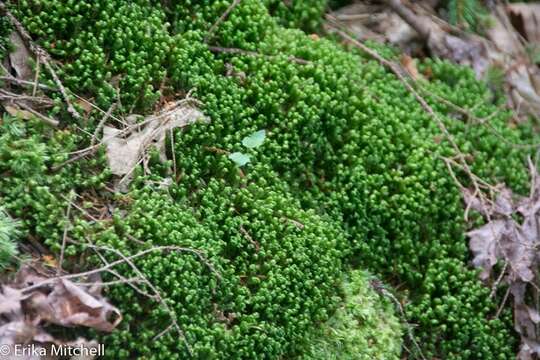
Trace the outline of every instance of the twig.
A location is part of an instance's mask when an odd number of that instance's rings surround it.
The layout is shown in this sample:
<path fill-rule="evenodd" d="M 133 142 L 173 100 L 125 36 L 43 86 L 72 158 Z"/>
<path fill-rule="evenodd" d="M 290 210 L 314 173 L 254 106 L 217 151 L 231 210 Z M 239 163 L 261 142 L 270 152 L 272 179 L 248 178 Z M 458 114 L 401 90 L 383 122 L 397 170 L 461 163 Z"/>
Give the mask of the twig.
<path fill-rule="evenodd" d="M 483 210 L 488 216 L 489 219 L 490 217 L 489 213 L 486 209 L 485 204 L 492 204 L 492 201 L 483 194 L 480 190 L 480 184 L 488 190 L 492 192 L 497 192 L 497 189 L 472 173 L 473 178 L 477 183 L 478 186 L 476 187 L 472 197 L 478 197 L 481 204 Z M 452 165 L 462 168 L 460 164 L 449 158 L 439 156 L 445 164 L 451 177 L 456 185 L 461 191 L 463 193 L 468 190 L 463 184 L 461 184 L 453 170 Z M 472 204 L 468 203 L 466 207 L 464 213 L 464 220 L 468 222 L 468 215 Z"/>
<path fill-rule="evenodd" d="M 146 149 L 146 145 L 143 145 L 144 149 L 141 153 L 140 158 L 122 177 L 118 182 L 118 185 L 123 185 L 127 183 L 129 186 L 129 184 L 133 178 L 132 173 L 137 169 L 139 165 L 143 164 L 145 173 L 145 176 L 147 171 L 147 166 L 146 159 L 148 156 Z"/>
<path fill-rule="evenodd" d="M 38 288 L 51 284 L 60 280 L 67 280 L 86 277 L 106 271 L 118 265 L 125 263 L 125 259 L 120 259 L 103 266 L 99 268 L 83 272 L 72 274 L 68 274 L 47 279 L 27 287 L 20 290 L 24 293 L 27 293 Z M 176 246 L 159 246 L 144 250 L 125 258 L 132 260 L 139 258 L 153 252 L 176 251 L 193 253 L 199 257 L 202 256 L 199 251 L 188 248 Z M 87 244 L 80 244 L 83 246 L 91 246 Z"/>
<path fill-rule="evenodd" d="M 26 238 L 34 248 L 35 248 L 42 254 L 50 254 L 50 253 L 49 249 L 45 248 L 39 240 L 35 238 L 32 234 L 28 234 L 27 238 Z"/>
<path fill-rule="evenodd" d="M 426 359 L 417 341 L 416 340 L 412 331 L 412 326 L 408 323 L 406 315 L 404 311 L 403 307 L 399 301 L 391 292 L 387 290 L 382 282 L 377 279 L 373 279 L 375 280 L 370 281 L 370 284 L 375 291 L 379 294 L 392 300 L 396 304 L 402 318 L 405 323 L 408 332 L 408 336 L 411 341 L 415 346 L 422 360 L 426 360 Z"/>
<path fill-rule="evenodd" d="M 392 9 L 395 12 L 403 19 L 424 39 L 428 39 L 432 32 L 430 27 L 427 22 L 423 21 L 408 8 L 403 5 L 400 0 L 387 0 L 386 2 Z"/>
<path fill-rule="evenodd" d="M 265 58 L 270 59 L 276 59 L 280 57 L 273 55 L 262 54 L 254 51 L 250 51 L 242 49 L 236 48 L 232 48 L 213 46 L 208 46 L 208 49 L 212 52 L 223 53 L 234 54 Z M 292 56 L 286 58 L 290 61 L 303 65 L 308 65 L 313 62 L 303 59 Z"/>
<path fill-rule="evenodd" d="M 66 211 L 64 228 L 63 233 L 61 249 L 60 254 L 59 262 L 57 270 L 57 276 L 61 274 L 62 268 L 63 263 L 67 237 L 68 229 L 68 224 L 72 224 L 70 222 L 70 216 L 72 204 L 74 196 L 73 192 L 71 192 L 68 201 L 67 211 Z"/>
<path fill-rule="evenodd" d="M 132 241 L 140 245 L 146 245 L 146 243 L 136 238 L 130 234 L 126 234 L 126 237 Z"/>
<path fill-rule="evenodd" d="M 123 279 L 115 280 L 107 282 L 77 282 L 77 285 L 88 286 L 90 287 L 98 285 L 101 286 L 109 286 L 121 284 L 126 284 L 133 283 L 142 282 L 142 280 L 137 278 L 125 278 Z"/>
<path fill-rule="evenodd" d="M 36 71 L 35 75 L 33 88 L 32 92 L 32 96 L 35 96 L 36 94 L 38 83 L 40 71 L 40 61 L 38 56 L 36 66 Z"/>
<path fill-rule="evenodd" d="M 107 112 L 106 112 L 101 120 L 98 124 L 94 132 L 91 142 L 91 143 L 92 148 L 95 144 L 97 140 L 99 133 L 103 127 L 105 123 L 111 116 L 117 105 L 116 103 L 113 103 L 109 108 Z"/>
<path fill-rule="evenodd" d="M 242 0 L 233 0 L 233 1 L 225 11 L 216 22 L 212 25 L 204 39 L 205 44 L 206 43 L 213 37 L 214 33 L 217 28 L 228 16 L 241 1 Z"/>
<path fill-rule="evenodd" d="M 509 285 L 506 291 L 502 301 L 501 304 L 500 304 L 495 316 L 495 319 L 499 318 L 500 315 L 507 301 L 510 291 L 510 287 Z"/>
<path fill-rule="evenodd" d="M 479 177 L 473 174 L 473 179 L 482 187 L 493 192 L 498 192 L 499 190 L 495 187 Z M 456 166 L 463 170 L 463 169 L 462 165 L 454 160 L 455 159 L 439 156 L 443 161 L 447 162 L 452 165 Z M 462 186 L 461 184 L 461 188 L 464 188 L 463 184 Z"/>
<path fill-rule="evenodd" d="M 3 81 L 11 83 L 20 86 L 26 87 L 35 86 L 36 84 L 36 83 L 25 80 L 20 79 L 10 76 L 0 76 L 0 81 Z M 37 89 L 38 88 L 42 90 L 53 91 L 57 91 L 57 89 L 48 86 L 40 83 L 37 83 Z"/>
<path fill-rule="evenodd" d="M 506 273 L 506 272 L 508 265 L 508 261 L 505 261 L 503 268 L 499 276 L 492 286 L 491 291 L 489 297 L 490 299 L 494 298 L 495 295 L 497 291 L 497 289 L 503 278 Z"/>
<path fill-rule="evenodd" d="M 107 272 L 124 282 L 138 293 L 143 296 L 153 299 L 155 298 L 154 296 L 143 290 L 137 286 L 132 282 L 126 281 L 127 279 L 116 271 L 112 269 L 107 270 Z M 92 249 L 101 260 L 104 264 L 109 264 L 109 263 L 103 255 L 96 249 Z M 144 282 L 140 279 L 137 280 Z"/>
<path fill-rule="evenodd" d="M 154 296 L 141 289 L 132 282 L 129 281 L 123 276 L 114 270 L 112 269 L 108 269 L 107 272 L 118 278 L 132 288 L 137 292 L 142 295 L 149 298 L 153 299 Z M 104 264 L 109 265 L 109 263 L 103 255 L 99 251 L 96 247 L 92 247 L 92 249 L 101 260 Z M 98 221 L 85 210 L 76 205 L 75 202 L 71 202 L 72 205 L 79 210 L 84 214 L 94 221 Z M 78 243 L 71 240 L 69 242 L 76 244 L 81 245 Z M 76 197 L 77 195 L 75 192 L 74 194 Z M 89 243 L 92 245 L 94 244 Z M 66 197 L 63 198 L 66 199 Z"/>
<path fill-rule="evenodd" d="M 112 117 L 113 119 L 112 113 L 117 106 L 115 102 L 104 114 L 103 118 L 101 119 L 92 135 L 91 142 L 90 146 L 80 151 L 74 152 L 75 155 L 64 162 L 52 168 L 52 171 L 56 171 L 62 168 L 67 165 L 77 161 L 86 156 L 94 154 L 102 143 L 96 144 L 99 133 L 108 119 Z M 119 121 L 123 123 L 120 119 L 116 119 Z M 92 105 L 91 103 L 84 99 L 87 102 Z M 97 108 L 101 111 L 103 110 Z"/>
<path fill-rule="evenodd" d="M 77 161 L 82 158 L 88 155 L 92 154 L 96 152 L 98 148 L 99 147 L 95 146 L 91 148 L 86 150 L 86 151 L 76 155 L 77 156 L 72 157 L 60 164 L 51 168 L 51 171 L 55 172 L 67 165 Z"/>
<path fill-rule="evenodd" d="M 4 2 L 0 0 L 0 11 L 6 14 L 6 15 L 21 37 L 27 44 L 29 48 L 36 56 L 41 63 L 43 63 L 51 75 L 66 103 L 68 112 L 78 120 L 82 119 L 81 115 L 76 110 L 73 106 L 70 100 L 66 89 L 60 80 L 56 72 L 51 64 L 51 59 L 49 54 L 42 48 L 38 45 L 34 43 L 31 37 L 20 22 L 18 20 L 7 8 Z"/>
<path fill-rule="evenodd" d="M 171 154 L 173 162 L 173 169 L 174 177 L 176 177 L 177 171 L 177 164 L 176 159 L 175 150 L 174 133 L 172 127 L 170 130 L 169 128 L 170 134 L 171 150 Z"/>
<path fill-rule="evenodd" d="M 535 149 L 540 147 L 540 143 L 526 144 L 515 143 L 509 140 L 494 127 L 488 120 L 500 113 L 500 110 L 495 111 L 489 115 L 483 118 L 479 118 L 466 109 L 449 101 L 443 97 L 436 94 L 432 92 L 429 92 L 429 96 L 433 96 L 438 100 L 464 115 L 470 119 L 481 125 L 485 125 L 489 129 L 502 141 L 508 145 L 515 148 L 526 149 Z M 426 94 L 427 90 L 420 86 L 420 90 Z"/>
<path fill-rule="evenodd" d="M 203 148 L 208 151 L 223 155 L 229 155 L 230 153 L 229 151 L 212 146 L 204 146 Z"/>
<path fill-rule="evenodd" d="M 240 231 L 244 237 L 250 241 L 250 243 L 252 243 L 255 248 L 255 249 L 257 253 L 260 249 L 260 246 L 258 242 L 253 239 L 252 237 L 242 225 L 240 225 Z"/>
<path fill-rule="evenodd" d="M 19 106 L 31 113 L 40 119 L 44 122 L 54 127 L 58 127 L 59 123 L 59 121 L 46 116 L 36 111 L 29 106 L 24 103 L 20 103 Z"/>
<path fill-rule="evenodd" d="M 32 96 L 21 94 L 14 93 L 9 91 L 5 89 L 0 89 L 0 100 L 3 100 L 18 104 L 21 102 L 27 102 L 34 103 L 38 106 L 49 107 L 53 106 L 53 102 L 49 97 Z"/>
<path fill-rule="evenodd" d="M 154 341 L 158 339 L 164 335 L 168 332 L 174 327 L 174 323 L 171 323 L 170 325 L 166 327 L 163 331 L 156 335 L 156 336 L 151 340 Z"/>
<path fill-rule="evenodd" d="M 373 17 L 373 14 L 369 13 L 365 13 L 363 14 L 336 14 L 335 16 L 338 20 L 343 21 L 347 21 L 364 20 L 369 19 Z"/>
<path fill-rule="evenodd" d="M 104 110 L 99 107 L 86 99 L 74 93 L 73 94 L 75 97 L 89 105 L 91 107 L 105 115 L 107 114 L 107 111 Z M 127 127 L 131 126 L 127 123 L 119 118 L 112 115 L 112 113 L 108 115 L 108 116 L 118 122 Z"/>
<path fill-rule="evenodd" d="M 136 265 L 132 262 L 130 258 L 125 256 L 124 254 L 117 250 L 113 248 L 101 246 L 90 245 L 84 244 L 86 246 L 93 248 L 102 249 L 106 251 L 109 251 L 114 253 L 124 260 L 124 262 L 128 264 L 140 279 L 151 289 L 155 296 L 155 300 L 159 302 L 168 313 L 172 321 L 172 325 L 177 331 L 182 338 L 185 345 L 190 355 L 192 355 L 192 351 L 183 331 L 177 321 L 175 312 L 171 309 L 162 296 L 160 292 L 148 279 Z"/>
<path fill-rule="evenodd" d="M 286 217 L 282 217 L 282 220 L 290 222 L 298 228 L 298 229 L 303 230 L 305 227 L 306 226 L 302 223 L 296 220 Z"/>

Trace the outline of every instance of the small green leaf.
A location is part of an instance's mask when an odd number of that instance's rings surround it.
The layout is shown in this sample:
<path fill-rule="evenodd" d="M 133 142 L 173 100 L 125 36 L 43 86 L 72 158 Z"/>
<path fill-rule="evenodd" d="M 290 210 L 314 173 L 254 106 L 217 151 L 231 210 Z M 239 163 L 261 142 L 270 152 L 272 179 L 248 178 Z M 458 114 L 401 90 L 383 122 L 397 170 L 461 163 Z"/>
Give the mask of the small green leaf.
<path fill-rule="evenodd" d="M 266 135 L 266 131 L 264 129 L 253 133 L 242 140 L 242 145 L 248 148 L 254 148 L 258 147 L 262 145 L 265 139 Z"/>
<path fill-rule="evenodd" d="M 240 152 L 236 152 L 229 154 L 227 157 L 237 164 L 237 166 L 241 167 L 245 165 L 250 162 L 250 156 L 246 154 Z"/>

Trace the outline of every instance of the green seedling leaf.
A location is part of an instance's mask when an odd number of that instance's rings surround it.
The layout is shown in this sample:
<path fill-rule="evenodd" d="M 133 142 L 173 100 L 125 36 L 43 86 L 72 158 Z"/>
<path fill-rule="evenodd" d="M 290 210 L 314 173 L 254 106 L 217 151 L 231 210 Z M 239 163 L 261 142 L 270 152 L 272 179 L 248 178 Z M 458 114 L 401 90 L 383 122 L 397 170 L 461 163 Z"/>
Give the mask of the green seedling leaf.
<path fill-rule="evenodd" d="M 228 158 L 235 162 L 237 166 L 241 167 L 245 165 L 250 162 L 250 156 L 246 154 L 239 152 L 235 152 L 228 155 Z"/>
<path fill-rule="evenodd" d="M 266 131 L 264 129 L 253 133 L 242 140 L 242 145 L 250 149 L 258 147 L 262 145 L 265 139 L 266 135 Z"/>

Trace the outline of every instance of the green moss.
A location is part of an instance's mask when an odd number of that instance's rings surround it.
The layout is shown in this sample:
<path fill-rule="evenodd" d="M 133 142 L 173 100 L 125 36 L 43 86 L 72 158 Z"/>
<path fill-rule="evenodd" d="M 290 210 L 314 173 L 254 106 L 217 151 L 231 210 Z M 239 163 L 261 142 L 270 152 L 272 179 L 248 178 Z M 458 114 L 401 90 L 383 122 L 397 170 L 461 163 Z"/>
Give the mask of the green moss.
<path fill-rule="evenodd" d="M 504 312 L 500 318 L 488 320 L 497 309 L 498 304 L 492 302 L 489 298 L 490 289 L 478 283 L 477 274 L 465 268 L 462 263 L 454 259 L 441 259 L 432 262 L 426 272 L 426 278 L 419 293 L 416 306 L 411 309 L 413 318 L 418 319 L 418 325 L 422 330 L 419 342 L 423 345 L 425 354 L 445 353 L 447 359 L 509 359 L 514 351 L 517 343 L 507 328 L 512 325 L 512 315 L 510 309 Z M 438 342 L 436 338 L 442 336 L 446 340 Z M 499 351 L 494 354 L 493 349 Z"/>
<path fill-rule="evenodd" d="M 19 234 L 16 222 L 0 207 L 0 271 L 6 269 L 4 268 L 14 261 L 14 257 L 18 254 L 17 245 L 15 241 Z"/>
<path fill-rule="evenodd" d="M 0 19 L 0 60 L 1 60 L 7 55 L 10 48 L 9 35 L 11 32 L 11 27 L 9 22 L 7 18 L 3 17 L 1 18 Z"/>
<path fill-rule="evenodd" d="M 512 359 L 514 335 L 508 318 L 492 319 L 496 309 L 467 263 L 468 257 L 460 193 L 441 158 L 456 155 L 436 124 L 394 75 L 358 50 L 348 50 L 333 40 L 310 37 L 301 31 L 282 28 L 261 1 L 243 0 L 207 40 L 212 45 L 239 48 L 256 54 L 212 52 L 204 41 L 211 27 L 230 4 L 226 1 L 178 2 L 134 1 L 49 1 L 45 12 L 41 1 L 20 1 L 16 12 L 36 38 L 65 64 L 62 75 L 69 86 L 96 98 L 103 107 L 116 100 L 114 86 L 118 87 L 124 111 L 151 112 L 164 82 L 173 94 L 194 91 L 211 123 L 194 125 L 175 133 L 173 146 L 178 173 L 168 191 L 152 195 L 148 181 L 160 181 L 169 176 L 167 165 L 152 165 L 150 177 L 137 177 L 128 196 L 136 204 L 115 215 L 114 223 L 80 224 L 77 237 L 94 234 L 96 241 L 131 253 L 138 249 L 123 236 L 128 233 L 150 244 L 177 244 L 203 249 L 223 274 L 225 287 L 217 284 L 207 268 L 190 254 L 153 256 L 139 264 L 168 295 L 197 357 L 268 358 L 296 355 L 316 322 L 324 321 L 337 306 L 331 294 L 338 294 L 342 263 L 366 268 L 389 283 L 400 286 L 408 322 L 422 325 L 414 331 L 428 358 L 461 359 Z M 451 132 L 474 172 L 492 183 L 505 182 L 519 192 L 525 191 L 527 153 L 501 140 L 494 130 L 511 142 L 529 141 L 530 134 L 507 127 L 507 112 L 498 110 L 486 85 L 475 80 L 473 71 L 439 61 L 428 61 L 419 68 L 429 70 L 431 78 L 421 84 L 428 101 Z M 0 171 L 12 171 L 13 175 L 0 181 L 7 208 L 50 245 L 56 243 L 66 202 L 61 196 L 74 187 L 79 190 L 103 185 L 105 177 L 98 169 L 102 162 L 74 164 L 58 175 L 48 174 L 53 157 L 89 143 L 87 135 L 67 136 L 65 150 L 59 151 L 58 132 L 53 134 L 36 128 L 21 138 L 10 135 L 0 137 Z M 163 311 L 123 288 L 109 292 L 127 315 L 123 330 L 107 338 L 112 357 L 128 358 L 134 355 L 160 358 L 183 357 L 186 350 L 173 334 L 151 341 L 168 319 Z M 249 151 L 252 161 L 239 171 L 226 152 L 244 151 L 241 138 L 263 128 L 268 132 L 263 146 Z M 441 96 L 481 117 L 491 115 L 489 128 L 461 116 L 434 96 Z M 242 315 L 227 326 L 212 313 L 214 303 L 224 312 Z M 261 247 L 259 251 L 238 229 L 242 224 Z M 467 186 L 468 177 L 456 168 L 457 177 Z M 386 57 L 393 57 L 393 50 L 377 45 Z M 21 160 L 35 165 L 18 168 Z M 86 126 L 93 131 L 94 117 Z M 294 221 L 307 225 L 302 231 Z"/>
<path fill-rule="evenodd" d="M 277 192 L 252 184 L 242 189 L 234 188 L 217 181 L 211 181 L 205 188 L 194 194 L 188 202 L 174 203 L 166 193 L 155 190 L 129 193 L 132 205 L 125 209 L 129 215 L 125 219 L 115 218 L 115 226 L 96 236 L 96 243 L 113 247 L 127 254 L 154 245 L 173 245 L 196 249 L 202 252 L 216 272 L 192 253 L 186 252 L 149 255 L 136 264 L 160 290 L 172 307 L 195 358 L 203 359 L 218 358 L 237 359 L 272 358 L 294 352 L 314 322 L 326 320 L 339 297 L 334 292 L 342 272 L 340 250 L 343 246 L 344 239 L 338 228 L 328 220 L 322 219 L 312 211 L 302 211 L 294 200 Z M 136 300 L 136 293 L 123 287 L 110 292 L 111 299 L 121 305 L 128 318 L 121 330 L 114 333 L 105 339 L 110 345 L 107 356 L 112 359 L 141 357 L 157 359 L 179 359 L 188 357 L 187 349 L 174 330 L 157 341 L 149 342 L 171 320 L 155 302 Z M 146 245 L 141 246 L 129 240 L 126 234 L 130 234 Z M 137 322 L 138 331 L 132 331 L 132 320 Z M 129 274 L 129 270 L 124 267 L 123 272 Z"/>
<path fill-rule="evenodd" d="M 0 126 L 0 187 L 0 196 L 3 200 L 3 205 L 10 214 L 21 220 L 21 232 L 36 236 L 55 251 L 60 250 L 62 234 L 65 224 L 64 218 L 68 203 L 68 194 L 73 190 L 81 194 L 90 189 L 95 193 L 101 189 L 109 175 L 109 171 L 101 169 L 104 163 L 103 152 L 98 153 L 95 158 L 72 163 L 64 166 L 64 162 L 69 159 L 68 153 L 77 149 L 76 144 L 81 142 L 81 138 L 68 129 L 57 131 L 45 126 L 37 119 L 26 120 L 5 116 Z"/>
<path fill-rule="evenodd" d="M 300 28 L 306 31 L 313 31 L 319 28 L 323 18 L 324 13 L 327 9 L 327 0 L 291 0 L 287 1 L 277 0 L 265 0 L 269 13 L 278 19 L 279 23 L 286 27 L 296 28 Z"/>
<path fill-rule="evenodd" d="M 308 350 L 302 355 L 301 359 L 322 360 L 385 360 L 400 359 L 402 326 L 394 313 L 394 304 L 383 298 L 372 289 L 370 282 L 372 280 L 369 274 L 363 271 L 352 271 L 343 284 L 343 301 L 332 317 L 317 330 L 308 341 L 309 345 Z"/>

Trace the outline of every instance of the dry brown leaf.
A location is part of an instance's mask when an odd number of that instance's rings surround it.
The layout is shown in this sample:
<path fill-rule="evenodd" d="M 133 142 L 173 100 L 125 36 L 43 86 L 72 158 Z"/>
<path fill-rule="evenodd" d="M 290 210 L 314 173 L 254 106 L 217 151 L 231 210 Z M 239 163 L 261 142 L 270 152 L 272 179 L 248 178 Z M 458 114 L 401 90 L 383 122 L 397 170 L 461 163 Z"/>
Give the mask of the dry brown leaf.
<path fill-rule="evenodd" d="M 418 80 L 422 77 L 418 71 L 415 59 L 414 59 L 410 56 L 406 54 L 402 54 L 400 58 L 400 61 L 402 65 L 408 73 L 414 80 Z"/>
<path fill-rule="evenodd" d="M 534 3 L 513 3 L 506 6 L 510 19 L 515 29 L 519 31 L 524 38 L 531 43 L 540 44 L 540 4 Z"/>
<path fill-rule="evenodd" d="M 68 280 L 62 279 L 52 282 L 44 282 L 48 278 L 29 266 L 23 266 L 18 273 L 13 284 L 9 286 L 3 286 L 0 295 L 0 344 L 14 345 L 19 344 L 33 344 L 37 347 L 47 348 L 50 344 L 63 345 L 78 345 L 83 344 L 87 347 L 96 347 L 97 343 L 79 339 L 74 342 L 67 343 L 52 336 L 45 330 L 45 326 L 50 323 L 68 327 L 83 326 L 110 332 L 118 325 L 122 318 L 120 312 L 106 301 L 100 294 L 100 286 L 92 286 L 88 289 Z M 43 286 L 35 287 L 28 291 L 24 290 L 30 286 L 43 283 Z M 84 358 L 88 360 L 93 358 Z"/>
<path fill-rule="evenodd" d="M 20 315 L 22 310 L 21 306 L 21 302 L 24 298 L 24 297 L 20 290 L 15 289 L 8 286 L 2 286 L 2 293 L 0 293 L 0 315 L 10 318 Z"/>
<path fill-rule="evenodd" d="M 110 332 L 119 324 L 122 319 L 120 312 L 103 299 L 97 298 L 91 295 L 73 282 L 66 280 L 61 280 L 54 284 L 53 291 L 46 295 L 41 292 L 35 292 L 28 300 L 23 303 L 26 309 L 36 313 L 39 318 L 52 323 L 64 326 L 84 326 L 93 328 L 98 330 Z"/>
<path fill-rule="evenodd" d="M 503 6 L 494 6 L 491 18 L 492 26 L 486 27 L 485 36 L 460 31 L 437 16 L 435 2 L 415 2 L 400 0 L 387 0 L 387 7 L 376 5 L 367 5 L 363 3 L 355 3 L 333 12 L 330 18 L 339 21 L 339 25 L 344 25 L 360 40 L 371 39 L 389 42 L 400 47 L 404 53 L 424 55 L 424 49 L 428 49 L 432 56 L 448 59 L 456 63 L 472 67 L 479 79 L 489 77 L 489 69 L 501 69 L 505 75 L 504 90 L 508 96 L 510 106 L 519 112 L 518 116 L 527 115 L 540 116 L 540 71 L 522 43 L 520 35 L 513 26 L 522 26 L 523 36 L 537 42 L 540 37 L 540 4 L 512 4 L 507 7 Z"/>
<path fill-rule="evenodd" d="M 533 359 L 540 355 L 540 335 L 536 330 L 540 320 L 540 315 L 534 304 L 528 304 L 539 287 L 540 280 L 537 275 L 537 270 L 540 265 L 540 257 L 538 251 L 540 247 L 540 190 L 536 168 L 530 162 L 531 180 L 531 188 L 529 197 L 518 198 L 507 188 L 499 186 L 499 193 L 495 201 L 479 209 L 477 205 L 483 201 L 479 196 L 473 196 L 470 191 L 465 189 L 463 193 L 464 198 L 469 207 L 479 211 L 487 220 L 486 224 L 467 233 L 470 239 L 469 246 L 474 256 L 473 265 L 481 270 L 481 279 L 486 280 L 490 278 L 501 278 L 509 288 L 513 300 L 514 320 L 515 330 L 521 335 L 521 345 L 517 360 Z M 494 274 L 494 265 L 501 261 L 508 265 L 503 268 L 504 273 L 498 275 Z M 522 216 L 513 216 L 517 214 Z"/>
<path fill-rule="evenodd" d="M 511 190 L 503 186 L 500 190 L 495 202 L 495 212 L 503 215 L 510 216 L 515 210 L 515 206 L 513 205 L 513 201 L 512 197 L 513 197 Z"/>
<path fill-rule="evenodd" d="M 471 190 L 464 188 L 462 190 L 462 196 L 463 196 L 467 211 L 474 210 L 485 216 L 486 216 L 492 212 L 488 210 L 489 208 L 480 197 L 475 196 Z"/>
<path fill-rule="evenodd" d="M 8 105 L 3 105 L 3 106 L 7 113 L 13 116 L 23 119 L 27 120 L 35 117 L 33 114 L 26 110 L 22 110 L 14 106 Z"/>
<path fill-rule="evenodd" d="M 58 268 L 58 263 L 54 257 L 50 255 L 43 255 L 42 258 L 43 263 L 47 266 L 54 268 Z"/>
<path fill-rule="evenodd" d="M 15 70 L 16 76 L 17 78 L 28 81 L 33 80 L 34 76 L 32 69 L 29 64 L 29 62 L 32 56 L 21 37 L 15 30 L 10 34 L 9 38 L 15 50 L 9 53 L 9 58 L 11 67 Z"/>
<path fill-rule="evenodd" d="M 490 277 L 493 266 L 497 263 L 499 254 L 498 247 L 498 243 L 502 237 L 506 229 L 506 222 L 503 220 L 496 220 L 485 225 L 478 229 L 476 229 L 467 233 L 470 239 L 469 246 L 474 256 L 473 261 L 473 265 L 476 267 L 481 268 L 482 271 L 480 275 L 481 279 L 486 280 Z"/>
<path fill-rule="evenodd" d="M 161 160 L 166 160 L 165 139 L 170 130 L 183 127 L 202 119 L 203 121 L 206 119 L 201 111 L 196 107 L 180 102 L 176 106 L 157 114 L 145 118 L 142 122 L 143 126 L 133 125 L 133 130 L 130 135 L 124 138 L 125 131 L 109 126 L 104 126 L 103 131 L 103 140 L 107 147 L 107 155 L 108 163 L 112 173 L 120 176 L 128 174 L 134 169 L 149 148 L 153 146 L 157 148 L 160 154 Z"/>

